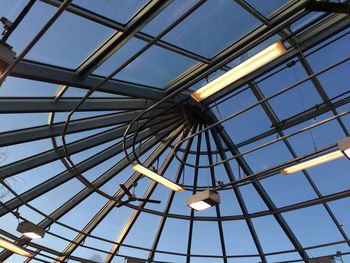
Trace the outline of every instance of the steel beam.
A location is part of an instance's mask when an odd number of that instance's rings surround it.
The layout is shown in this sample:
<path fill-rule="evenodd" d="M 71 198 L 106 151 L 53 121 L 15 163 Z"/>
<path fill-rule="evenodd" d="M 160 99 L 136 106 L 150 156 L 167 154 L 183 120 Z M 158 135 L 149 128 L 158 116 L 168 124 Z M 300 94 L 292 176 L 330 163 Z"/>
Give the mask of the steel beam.
<path fill-rule="evenodd" d="M 350 103 L 350 96 L 349 96 L 334 102 L 330 101 L 320 104 L 314 106 L 302 112 L 288 118 L 277 123 L 272 125 L 273 129 L 267 131 L 253 137 L 237 144 L 237 148 L 245 146 L 249 144 L 268 137 L 276 133 L 280 130 L 285 130 L 314 118 L 345 105 Z"/>
<path fill-rule="evenodd" d="M 61 146 L 56 149 L 49 150 L 9 164 L 0 167 L 0 179 L 3 179 L 51 162 L 55 161 L 65 156 L 64 148 Z M 74 142 L 67 144 L 67 149 L 70 154 L 74 154 L 102 144 L 122 137 L 128 125 L 124 125 L 119 127 L 115 128 L 109 130 Z M 180 120 L 176 118 L 169 120 L 159 117 L 164 123 L 171 125 L 175 121 Z M 132 127 L 131 132 L 135 131 L 136 127 Z M 144 124 L 145 120 L 140 122 L 140 125 Z M 151 122 L 149 126 L 151 126 Z"/>
<path fill-rule="evenodd" d="M 249 213 L 244 201 L 242 194 L 241 195 L 240 189 L 234 187 L 233 192 L 237 199 L 239 205 L 252 238 L 262 262 L 265 263 L 267 262 L 259 239 L 254 226 L 251 220 L 248 215 L 249 215 Z M 217 127 L 217 129 L 211 129 L 211 133 L 215 143 L 220 155 L 220 158 L 223 160 L 227 159 L 227 156 L 223 149 L 224 149 L 224 146 L 223 146 L 218 134 L 218 130 L 222 127 Z M 229 181 L 234 181 L 235 178 L 231 167 L 228 162 L 226 162 L 223 164 L 228 177 Z"/>
<path fill-rule="evenodd" d="M 104 258 L 104 263 L 111 263 L 114 257 L 119 250 L 121 245 L 131 230 L 136 221 L 141 213 L 141 210 L 134 210 L 128 219 L 123 228 L 119 234 L 114 244 L 111 248 L 108 255 Z M 174 154 L 173 151 L 170 151 L 164 161 L 161 167 L 157 173 L 160 175 L 164 175 L 174 158 Z M 153 180 L 143 195 L 142 199 L 149 199 L 157 186 L 159 184 Z M 178 135 L 177 140 L 176 138 L 176 143 L 188 135 L 188 128 L 182 134 Z M 146 204 L 145 202 L 139 202 L 138 205 L 139 208 L 144 208 Z M 155 162 L 157 156 L 158 160 L 162 153 L 156 153 L 154 159 Z"/>
<path fill-rule="evenodd" d="M 171 191 L 168 198 L 167 202 L 163 211 L 163 215 L 160 220 L 151 249 L 150 254 L 149 252 L 148 260 L 149 262 L 153 262 L 155 254 L 155 252 L 158 246 L 160 238 L 164 228 L 164 226 L 166 222 L 168 213 L 169 213 L 175 194 L 175 192 Z M 180 163 L 178 167 L 174 181 L 174 182 L 178 184 L 183 173 L 185 167 L 183 163 Z M 186 162 L 191 146 L 192 146 L 193 138 L 191 138 L 187 143 L 185 149 L 185 150 L 182 156 L 182 162 Z M 197 125 L 193 125 L 195 126 L 192 126 L 190 134 L 192 134 L 196 131 L 197 127 Z"/>
<path fill-rule="evenodd" d="M 194 209 L 190 209 L 190 215 L 189 226 L 188 235 L 187 250 L 186 263 L 190 263 L 191 259 L 191 249 L 192 245 L 193 229 L 194 219 L 193 221 L 194 215 Z M 193 188 L 192 195 L 196 194 L 197 190 L 197 186 L 199 170 L 197 166 L 194 170 L 193 183 Z M 197 149 L 196 147 L 198 154 L 201 150 L 202 136 L 202 134 L 199 134 L 197 137 Z M 195 155 L 195 165 L 198 166 L 200 161 L 200 154 Z M 199 130 L 201 130 L 201 128 L 203 124 L 199 124 Z"/>
<path fill-rule="evenodd" d="M 226 263 L 228 262 L 226 256 L 227 256 L 226 252 L 226 248 L 224 234 L 222 223 L 220 220 L 221 216 L 220 207 L 220 205 L 215 206 L 215 207 L 218 220 L 217 222 L 218 226 L 220 240 L 223 257 L 223 262 Z M 214 164 L 212 156 L 211 145 L 208 131 L 205 132 L 205 137 L 206 141 L 208 161 L 209 165 L 213 165 Z M 210 167 L 211 182 L 213 187 L 216 187 L 216 182 L 215 171 L 214 167 Z"/>
<path fill-rule="evenodd" d="M 0 113 L 28 113 L 51 112 L 69 112 L 80 102 L 81 98 L 61 98 L 57 101 L 51 97 L 37 97 L 33 98 L 25 97 L 0 97 Z M 154 101 L 143 99 L 119 98 L 109 98 L 91 98 L 86 100 L 77 111 L 120 111 L 141 110 L 149 107 L 155 103 Z M 171 107 L 171 104 L 162 104 L 159 108 Z"/>
<path fill-rule="evenodd" d="M 79 78 L 74 70 L 62 68 L 54 66 L 26 60 L 22 60 L 10 73 L 11 76 L 22 78 L 57 84 L 70 86 L 88 90 L 92 89 L 101 83 L 105 79 L 103 77 L 92 75 L 89 76 L 84 79 Z M 164 90 L 154 88 L 147 86 L 112 79 L 103 84 L 97 91 L 105 92 L 107 93 L 131 97 L 147 99 L 158 101 L 167 95 Z M 179 95 L 179 99 L 184 98 L 184 95 Z"/>
<path fill-rule="evenodd" d="M 329 98 L 328 95 L 317 77 L 311 77 L 311 80 L 317 91 L 324 102 L 329 102 Z M 304 56 L 300 56 L 300 60 L 301 64 L 305 70 L 308 75 L 311 76 L 315 73 L 314 72 L 306 58 Z M 343 131 L 346 137 L 349 136 L 349 133 L 346 127 L 341 118 L 337 118 L 338 123 Z M 338 113 L 336 109 L 332 109 L 332 113 L 335 115 L 339 114 Z"/>
<path fill-rule="evenodd" d="M 59 122 L 61 123 L 56 123 L 51 126 L 47 125 L 38 126 L 29 128 L 11 131 L 0 133 L 0 147 L 33 141 L 38 140 L 49 138 L 61 135 L 63 131 L 65 126 L 65 122 Z M 67 134 L 69 134 L 91 130 L 110 126 L 115 125 L 127 123 L 131 121 L 137 117 L 143 110 L 133 111 L 110 114 L 87 118 L 80 119 L 71 121 L 69 125 L 67 130 Z M 144 116 L 148 118 L 155 115 L 161 112 L 160 110 L 153 113 L 148 113 Z"/>

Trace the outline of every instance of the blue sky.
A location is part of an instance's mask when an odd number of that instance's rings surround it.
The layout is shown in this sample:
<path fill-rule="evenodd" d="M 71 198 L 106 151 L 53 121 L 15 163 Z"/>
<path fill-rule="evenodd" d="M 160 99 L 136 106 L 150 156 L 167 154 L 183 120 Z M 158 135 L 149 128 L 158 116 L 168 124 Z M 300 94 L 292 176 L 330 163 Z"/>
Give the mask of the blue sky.
<path fill-rule="evenodd" d="M 261 23 L 231 0 L 209 0 L 191 16 L 162 38 L 166 41 L 200 55 L 209 59 Z M 97 24 L 65 11 L 27 56 L 28 59 L 71 69 L 77 68 L 84 59 L 114 33 L 113 29 Z M 113 78 L 146 85 L 161 89 L 168 83 L 197 62 L 192 59 L 184 57 L 154 45 Z M 317 205 L 281 214 L 303 246 L 307 247 L 343 240 L 323 205 Z M 302 171 L 288 176 L 278 174 L 260 181 L 277 207 L 286 206 L 316 198 L 316 193 Z M 269 101 L 278 118 L 283 120 L 323 102 L 312 83 L 309 81 Z M 349 162 L 344 158 L 308 169 L 311 179 L 322 195 L 327 195 L 350 189 Z M 332 144 L 346 136 L 338 122 L 336 120 L 287 139 L 298 156 Z M 258 106 L 232 119 L 223 125 L 236 145 L 271 128 L 271 122 L 262 107 Z M 8 40 L 18 55 L 54 12 L 55 8 L 38 0 L 28 15 Z M 227 255 L 258 254 L 245 220 L 241 219 L 222 222 Z M 145 0 L 118 1 L 104 0 L 102 4 L 92 0 L 75 0 L 76 4 L 124 24 L 145 4 Z M 273 216 L 269 215 L 252 219 L 263 249 L 267 253 L 294 248 Z M 9 76 L 0 89 L 0 97 L 53 97 L 59 85 L 17 78 Z M 195 221 L 191 253 L 217 255 L 222 255 L 217 222 Z M 55 161 L 13 176 L 9 181 L 19 194 L 26 191 L 64 171 L 64 167 L 60 161 Z M 265 98 L 308 76 L 298 61 L 294 66 L 277 68 L 278 73 L 266 79 L 262 78 L 255 80 Z M 254 172 L 291 160 L 293 156 L 282 141 L 246 155 L 245 159 Z M 186 253 L 188 238 L 188 221 L 168 217 L 157 249 Z M 48 215 L 84 188 L 77 179 L 73 179 L 29 203 Z M 81 230 L 108 200 L 94 193 L 61 218 L 60 222 Z M 350 48 L 350 36 L 346 35 L 329 46 L 307 56 L 310 66 L 316 72 L 348 56 Z M 143 212 L 125 240 L 126 244 L 150 248 L 161 217 Z M 115 241 L 133 210 L 127 207 L 121 207 L 110 212 L 90 234 Z M 349 61 L 318 77 L 330 100 L 349 90 Z M 142 30 L 154 37 L 198 1 L 176 0 Z M 9 131 L 47 124 L 48 113 L 0 114 L 0 132 Z M 8 156 L 3 165 L 52 149 L 51 139 L 45 139 L 9 146 L 3 149 Z M 93 73 L 105 77 L 147 43 L 134 37 Z M 257 102 L 250 88 L 246 90 L 213 108 L 218 117 L 225 117 Z M 249 213 L 261 212 L 268 209 L 252 185 L 239 187 Z M 346 234 L 350 236 L 349 213 L 350 198 L 329 202 L 329 206 L 343 227 Z M 237 199 L 231 190 L 220 191 L 221 199 L 221 216 L 242 215 Z M 0 15 L 14 20 L 27 1 L 21 0 L 0 0 L 1 6 Z M 122 153 L 83 173 L 90 181 L 94 180 L 124 157 Z M 191 192 L 175 194 L 170 213 L 189 216 L 191 212 L 185 202 Z M 129 166 L 100 189 L 112 195 L 118 188 L 133 173 Z M 250 4 L 266 17 L 287 1 L 268 0 L 265 4 L 257 0 L 248 0 Z M 34 242 L 62 252 L 68 242 L 47 233 L 44 239 Z M 344 243 L 319 249 L 308 250 L 310 258 L 334 253 L 338 250 L 348 253 L 349 249 Z M 72 159 L 77 163 L 86 159 L 116 143 L 112 141 L 73 155 Z M 162 205 L 147 204 L 147 208 L 160 211 L 164 209 L 169 190 L 159 185 L 152 195 L 152 199 L 162 199 Z M 15 235 L 20 236 L 16 231 L 17 221 L 13 215 L 6 215 L 0 218 L 1 228 Z M 106 254 L 79 247 L 71 255 L 99 260 Z M 279 36 L 273 37 L 228 65 L 233 66 L 277 40 Z M 49 231 L 73 240 L 77 233 L 55 223 Z M 327 113 L 283 132 L 288 134 L 330 117 L 333 113 Z M 69 142 L 102 132 L 113 127 L 109 127 L 67 135 Z M 110 243 L 88 237 L 83 245 L 110 251 Z M 301 258 L 297 253 L 286 253 L 267 257 L 268 263 Z M 22 216 L 35 223 L 40 222 L 44 217 L 22 206 L 19 210 Z M 122 247 L 118 253 L 148 258 L 148 252 Z M 154 259 L 175 262 L 184 262 L 184 257 L 157 253 Z M 210 175 L 209 169 L 200 169 L 198 185 L 207 186 Z M 173 180 L 180 162 L 174 159 L 165 176 Z M 276 139 L 275 135 L 240 148 L 244 152 L 261 144 Z M 215 168 L 217 180 L 229 182 L 223 165 Z M 86 93 L 78 88 L 69 88 L 64 97 L 81 97 Z M 135 191 L 141 196 L 151 182 L 145 177 Z M 184 184 L 193 184 L 194 169 L 186 168 Z M 260 262 L 260 257 L 228 259 L 228 262 Z M 74 119 L 95 116 L 111 112 L 75 113 Z M 215 208 L 195 213 L 196 216 L 216 216 Z M 55 122 L 65 121 L 66 113 L 57 113 Z M 115 97 L 117 96 L 95 91 L 94 97 Z M 239 173 L 236 161 L 230 161 L 235 177 Z M 24 258 L 12 255 L 8 262 L 20 262 Z M 350 129 L 349 115 L 342 118 L 346 128 Z M 349 105 L 338 108 L 338 113 L 350 110 Z M 208 164 L 208 157 L 201 156 L 200 164 Z M 196 151 L 198 142 L 196 137 L 190 150 Z M 191 262 L 204 262 L 202 258 L 192 257 Z M 205 83 L 204 79 L 191 88 L 196 89 Z M 203 137 L 201 148 L 204 152 L 207 146 Z M 217 259 L 205 259 L 205 262 L 223 262 Z M 189 155 L 188 162 L 193 163 L 196 157 Z M 305 21 L 294 23 L 292 29 L 296 28 Z M 170 149 L 162 154 L 160 159 L 164 160 Z M 121 258 L 115 257 L 113 262 L 123 262 Z M 9 200 L 14 196 L 8 195 L 1 202 Z M 213 78 L 222 72 L 218 71 L 208 78 Z M 344 256 L 344 262 L 350 262 L 350 257 Z M 151 154 L 152 148 L 145 156 Z"/>

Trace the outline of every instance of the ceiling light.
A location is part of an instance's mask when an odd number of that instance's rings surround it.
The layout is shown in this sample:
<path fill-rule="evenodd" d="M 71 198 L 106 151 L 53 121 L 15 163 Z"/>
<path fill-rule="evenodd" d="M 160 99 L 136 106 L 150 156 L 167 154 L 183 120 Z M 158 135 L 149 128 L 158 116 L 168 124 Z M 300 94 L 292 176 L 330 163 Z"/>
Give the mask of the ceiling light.
<path fill-rule="evenodd" d="M 2 238 L 0 238 L 0 247 L 1 247 L 14 253 L 27 257 L 32 257 L 33 255 L 29 252 L 21 247 L 17 245 L 12 242 L 6 240 Z"/>
<path fill-rule="evenodd" d="M 132 165 L 131 163 L 132 170 L 133 169 L 138 172 L 161 184 L 162 184 L 167 187 L 174 191 L 179 192 L 181 192 L 186 191 L 183 188 L 169 180 L 161 176 L 147 168 L 139 164 L 135 163 L 133 163 Z"/>
<path fill-rule="evenodd" d="M 30 222 L 26 221 L 22 222 L 21 222 L 18 224 L 17 231 L 28 237 L 32 239 L 36 239 L 43 238 L 45 234 L 45 230 L 38 226 Z"/>
<path fill-rule="evenodd" d="M 344 156 L 342 152 L 338 150 L 315 158 L 309 160 L 292 166 L 286 168 L 282 170 L 281 171 L 282 174 L 289 174 L 306 169 L 329 161 L 337 159 Z"/>
<path fill-rule="evenodd" d="M 220 204 L 220 195 L 216 192 L 212 190 L 207 190 L 196 193 L 196 194 L 189 197 L 187 201 L 188 206 L 197 211 L 203 210 L 219 204 Z"/>
<path fill-rule="evenodd" d="M 3 42 L 0 42 L 0 75 L 5 71 L 10 64 L 14 61 L 16 53 L 15 55 L 15 53 L 10 46 Z"/>
<path fill-rule="evenodd" d="M 346 137 L 346 138 L 337 142 L 339 149 L 349 160 L 350 158 L 350 137 Z"/>
<path fill-rule="evenodd" d="M 337 143 L 339 150 L 329 153 L 323 155 L 292 166 L 286 168 L 282 170 L 281 171 L 282 174 L 289 174 L 309 168 L 329 161 L 337 159 L 341 157 L 346 156 L 349 160 L 350 158 L 350 137 L 346 137 L 346 138 L 339 141 Z"/>
<path fill-rule="evenodd" d="M 190 96 L 198 102 L 203 100 L 217 92 L 221 90 L 230 84 L 247 75 L 270 62 L 286 52 L 286 49 L 280 41 L 273 44 L 245 61 L 238 65 L 219 77 L 215 79 L 193 93 Z"/>

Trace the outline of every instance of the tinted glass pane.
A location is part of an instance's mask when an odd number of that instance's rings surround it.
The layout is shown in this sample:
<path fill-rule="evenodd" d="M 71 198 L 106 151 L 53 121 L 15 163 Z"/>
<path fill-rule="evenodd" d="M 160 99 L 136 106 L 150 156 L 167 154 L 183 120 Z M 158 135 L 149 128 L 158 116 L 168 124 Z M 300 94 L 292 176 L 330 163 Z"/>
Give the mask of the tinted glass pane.
<path fill-rule="evenodd" d="M 167 41 L 207 57 L 211 57 L 237 40 L 252 29 L 259 24 L 258 20 L 251 15 L 233 1 L 225 0 L 221 0 L 217 1 L 209 1 L 201 7 L 190 17 L 189 17 L 163 38 Z M 238 26 L 232 27 L 232 25 L 245 25 L 243 26 Z M 210 41 L 210 45 L 208 45 L 208 41 Z"/>
<path fill-rule="evenodd" d="M 104 0 L 100 1 L 88 0 L 74 0 L 74 4 L 76 4 L 87 9 L 118 22 L 122 23 L 126 23 L 133 15 L 147 3 L 147 0 L 127 0 L 129 1 L 121 0 Z"/>

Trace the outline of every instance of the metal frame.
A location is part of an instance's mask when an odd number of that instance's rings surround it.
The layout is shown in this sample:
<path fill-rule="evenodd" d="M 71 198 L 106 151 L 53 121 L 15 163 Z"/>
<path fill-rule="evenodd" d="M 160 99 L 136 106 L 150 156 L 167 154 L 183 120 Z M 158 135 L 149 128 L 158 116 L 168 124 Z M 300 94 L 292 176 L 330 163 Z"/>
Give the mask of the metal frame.
<path fill-rule="evenodd" d="M 307 14 L 303 9 L 308 0 L 292 1 L 269 17 L 265 17 L 244 0 L 234 0 L 238 4 L 261 22 L 260 26 L 212 58 L 207 58 L 161 40 L 164 36 L 204 4 L 205 0 L 199 1 L 154 38 L 141 32 L 144 26 L 170 5 L 172 1 L 150 1 L 124 25 L 73 4 L 68 0 L 40 0 L 58 8 L 56 12 L 0 78 L 1 83 L 7 75 L 61 85 L 66 91 L 71 86 L 86 90 L 91 93 L 95 91 L 108 93 L 116 97 L 89 98 L 78 108 L 81 98 L 59 97 L 0 97 L 0 114 L 17 113 L 48 113 L 52 121 L 47 125 L 37 126 L 0 133 L 0 147 L 8 146 L 51 138 L 53 143 L 53 149 L 0 167 L 0 182 L 7 187 L 6 179 L 39 166 L 66 158 L 68 154 L 77 154 L 107 142 L 116 141 L 113 145 L 77 164 L 80 174 L 122 152 L 123 148 L 122 138 L 130 123 L 148 108 L 159 103 L 158 107 L 143 116 L 138 125 L 146 127 L 141 131 L 135 126 L 128 132 L 136 136 L 135 142 L 132 137 L 126 140 L 126 148 L 133 148 L 137 142 L 141 145 L 137 151 L 141 154 L 158 145 L 144 163 L 151 166 L 167 149 L 171 149 L 161 166 L 160 173 L 164 173 L 174 158 L 174 145 L 188 136 L 197 136 L 196 150 L 191 150 L 193 138 L 189 139 L 185 147 L 175 150 L 183 153 L 174 182 L 180 182 L 189 154 L 195 154 L 195 170 L 192 187 L 193 194 L 202 186 L 197 186 L 200 158 L 207 156 L 209 165 L 214 163 L 212 155 L 218 153 L 223 160 L 230 154 L 236 157 L 237 164 L 251 180 L 243 183 L 251 183 L 269 210 L 249 213 L 240 189 L 242 185 L 228 163 L 223 163 L 229 182 L 238 182 L 225 190 L 233 191 L 242 211 L 241 215 L 221 216 L 220 206 L 216 206 L 216 217 L 195 216 L 193 210 L 189 216 L 169 213 L 175 193 L 170 192 L 164 211 L 150 210 L 143 204 L 127 205 L 134 210 L 116 241 L 107 240 L 112 246 L 109 252 L 84 245 L 85 237 L 104 239 L 90 234 L 115 206 L 115 200 L 106 198 L 107 202 L 82 230 L 61 223 L 59 219 L 127 167 L 129 161 L 125 157 L 91 183 L 94 188 L 88 186 L 47 216 L 29 202 L 77 176 L 75 172 L 68 169 L 19 195 L 11 188 L 13 197 L 0 207 L 0 216 L 24 206 L 46 217 L 38 224 L 50 234 L 69 242 L 64 251 L 60 252 L 40 246 L 21 236 L 17 242 L 21 245 L 27 245 L 36 250 L 33 259 L 42 261 L 47 253 L 54 256 L 48 258 L 60 262 L 68 260 L 85 260 L 71 255 L 78 246 L 105 253 L 105 262 L 111 262 L 115 256 L 123 256 L 118 253 L 121 246 L 149 251 L 148 260 L 153 262 L 158 253 L 182 256 L 189 263 L 193 257 L 221 258 L 224 263 L 230 258 L 243 257 L 260 257 L 261 262 L 267 262 L 266 256 L 297 251 L 304 262 L 309 262 L 308 249 L 345 243 L 350 247 L 350 240 L 328 204 L 331 201 L 349 197 L 350 190 L 323 196 L 307 171 L 303 172 L 318 198 L 277 208 L 259 181 L 259 174 L 271 176 L 277 173 L 275 167 L 254 174 L 240 152 L 240 148 L 275 134 L 284 137 L 283 131 L 327 112 L 332 113 L 345 136 L 350 135 L 337 108 L 349 104 L 350 96 L 330 99 L 310 65 L 305 52 L 347 28 L 350 21 L 347 15 L 340 14 L 323 16 L 301 32 L 293 33 L 288 28 L 290 24 Z M 23 59 L 64 10 L 116 30 L 110 38 L 75 69 L 68 69 Z M 285 120 L 280 120 L 260 89 L 257 79 L 286 62 L 296 59 L 300 61 L 316 90 L 324 102 Z M 190 93 L 187 89 L 217 69 L 228 70 L 227 63 L 254 47 L 274 34 L 278 34 L 292 46 L 285 55 L 230 86 L 207 100 L 201 105 L 187 99 Z M 210 109 L 211 105 L 236 90 L 240 91 L 247 83 L 271 122 L 273 128 L 236 145 L 221 125 L 210 126 L 218 120 Z M 116 74 L 154 45 L 165 49 L 198 62 L 194 66 L 167 84 L 163 90 L 143 85 L 121 81 L 111 78 Z M 318 204 L 322 205 L 344 239 L 337 242 L 304 248 L 283 217 L 282 213 Z M 251 218 L 272 215 L 294 246 L 294 250 L 265 253 Z M 254 255 L 227 255 L 222 221 L 245 220 L 258 253 Z M 192 235 L 194 221 L 217 221 L 222 255 L 196 255 L 191 253 Z M 167 217 L 189 221 L 189 232 L 186 253 L 157 250 Z M 160 222 L 151 248 L 142 248 L 123 243 L 142 211 L 160 216 Z M 147 41 L 146 46 L 132 56 L 109 76 L 105 77 L 90 74 L 133 37 Z M 66 134 L 81 133 L 107 127 L 111 129 L 62 145 L 57 145 L 56 137 Z M 91 113 L 92 117 L 66 122 L 53 122 L 55 112 L 71 112 L 75 110 Z M 46 229 L 53 224 L 57 224 L 78 232 L 73 241 Z M 32 0 L 18 18 L 15 27 L 6 34 L 6 40 L 34 5 Z M 282 140 L 294 159 L 299 158 L 287 138 Z M 129 189 L 133 182 L 140 180 L 140 174 L 134 172 L 125 184 Z M 145 199 L 151 196 L 157 184 L 152 182 L 144 194 Z M 214 168 L 209 167 L 212 187 L 217 187 Z M 1 262 L 12 255 L 7 250 L 0 253 Z M 205 137 L 206 150 L 201 150 L 202 131 Z M 122 198 L 123 194 L 119 188 L 112 198 Z M 100 111 L 113 111 L 113 114 L 93 115 Z M 217 150 L 212 150 L 210 139 L 214 140 Z M 17 239 L 3 229 L 1 234 Z M 178 104 L 182 104 L 186 110 L 181 110 Z M 320 153 L 316 151 L 309 156 Z M 169 97 L 166 101 L 158 102 Z"/>

